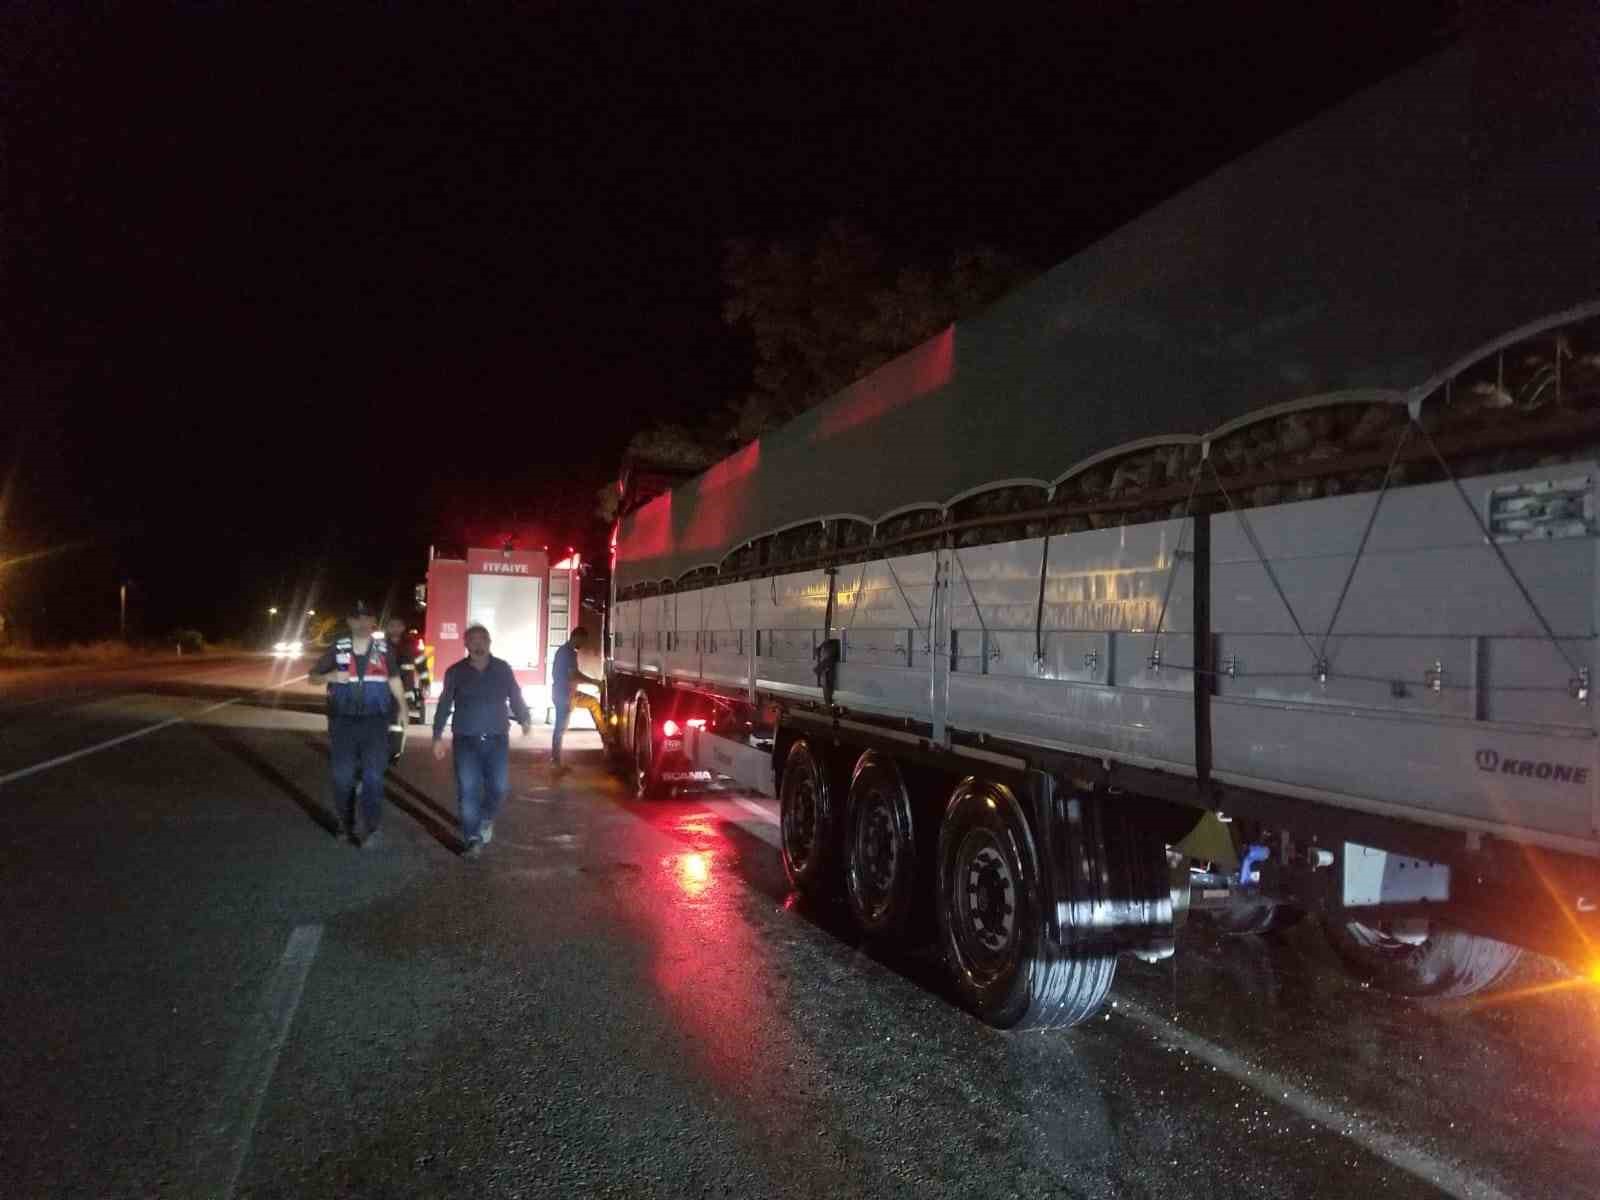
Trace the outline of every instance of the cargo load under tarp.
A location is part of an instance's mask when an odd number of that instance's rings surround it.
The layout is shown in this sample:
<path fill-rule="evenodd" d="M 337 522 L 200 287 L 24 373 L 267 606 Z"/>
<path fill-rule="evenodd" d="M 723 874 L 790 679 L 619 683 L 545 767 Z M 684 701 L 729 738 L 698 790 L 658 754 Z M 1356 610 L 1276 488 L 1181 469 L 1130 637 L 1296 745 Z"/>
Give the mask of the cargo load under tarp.
<path fill-rule="evenodd" d="M 1468 39 L 1218 172 L 972 319 L 960 323 L 625 519 L 619 529 L 616 587 L 676 579 L 769 532 L 813 520 L 847 515 L 872 523 L 909 508 L 946 505 L 972 492 L 1016 480 L 1053 485 L 1094 462 L 1144 441 L 1206 436 L 1289 405 L 1420 397 L 1507 334 L 1591 303 L 1599 276 L 1600 40 L 1582 11 L 1558 23 L 1536 13 L 1523 28 Z"/>

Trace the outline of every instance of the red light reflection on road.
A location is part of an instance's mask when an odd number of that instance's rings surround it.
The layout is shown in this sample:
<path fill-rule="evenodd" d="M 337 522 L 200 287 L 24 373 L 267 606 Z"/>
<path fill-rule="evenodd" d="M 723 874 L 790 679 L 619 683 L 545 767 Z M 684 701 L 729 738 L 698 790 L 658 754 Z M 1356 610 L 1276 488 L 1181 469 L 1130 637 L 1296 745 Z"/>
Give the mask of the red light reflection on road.
<path fill-rule="evenodd" d="M 671 1071 L 709 1083 L 722 1095 L 736 1097 L 753 1128 L 785 1129 L 793 1122 L 794 1096 L 765 1068 L 762 1048 L 781 1044 L 786 1060 L 806 1078 L 814 1077 L 815 1067 L 804 1040 L 789 1024 L 786 977 L 773 963 L 775 947 L 752 927 L 747 894 L 739 874 L 741 846 L 727 836 L 723 816 L 693 802 L 683 805 L 652 805 L 647 820 L 673 844 L 657 846 L 638 901 L 628 911 L 648 949 L 649 979 L 671 1031 Z"/>
<path fill-rule="evenodd" d="M 685 895 L 694 899 L 701 898 L 711 885 L 712 873 L 711 868 L 712 856 L 706 852 L 695 851 L 676 856 L 675 860 L 671 860 L 680 887 Z"/>

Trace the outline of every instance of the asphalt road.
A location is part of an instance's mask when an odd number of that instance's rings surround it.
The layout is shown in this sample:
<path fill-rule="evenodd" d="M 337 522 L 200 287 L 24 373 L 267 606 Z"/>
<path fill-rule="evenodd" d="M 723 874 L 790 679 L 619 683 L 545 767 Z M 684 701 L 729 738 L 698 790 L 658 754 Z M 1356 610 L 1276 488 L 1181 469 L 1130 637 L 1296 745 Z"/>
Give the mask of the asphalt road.
<path fill-rule="evenodd" d="M 534 762 L 542 738 L 513 742 L 514 795 L 481 862 L 458 858 L 450 777 L 417 735 L 389 779 L 385 844 L 363 853 L 333 839 L 321 702 L 296 677 L 307 664 L 201 660 L 157 668 L 0 674 L 0 906 L 6 937 L 0 1007 L 0 1196 L 270 1196 L 1561 1197 L 1600 1196 L 1600 1007 L 1593 992 L 1569 987 L 1475 1005 L 1408 1007 L 1348 983 L 1313 927 L 1273 939 L 1219 940 L 1192 922 L 1171 964 L 1123 963 L 1112 1008 L 1085 1028 L 1045 1035 L 1001 1035 L 951 1005 L 929 953 L 861 946 L 840 914 L 789 897 L 775 850 L 775 806 L 727 793 L 636 805 L 602 769 L 594 734 L 575 735 L 577 771 L 556 786 Z M 1535 963 L 1519 983 L 1537 990 L 1550 976 Z"/>

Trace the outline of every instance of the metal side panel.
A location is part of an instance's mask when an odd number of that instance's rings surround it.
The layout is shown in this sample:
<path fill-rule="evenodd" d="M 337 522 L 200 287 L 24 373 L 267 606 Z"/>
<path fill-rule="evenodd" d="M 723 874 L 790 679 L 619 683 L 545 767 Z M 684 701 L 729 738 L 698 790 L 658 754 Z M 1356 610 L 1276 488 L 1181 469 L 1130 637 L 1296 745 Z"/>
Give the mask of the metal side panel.
<path fill-rule="evenodd" d="M 664 598 L 670 622 L 668 629 L 670 636 L 665 638 L 664 665 L 666 673 L 669 677 L 687 682 L 698 682 L 701 677 L 701 620 L 703 599 L 708 589 L 700 589 L 670 595 Z"/>
<path fill-rule="evenodd" d="M 1194 714 L 1190 695 L 1057 681 L 952 674 L 948 720 L 952 728 L 1147 766 L 1192 773 L 1194 762 Z"/>
<path fill-rule="evenodd" d="M 769 797 L 776 795 L 771 749 L 763 750 L 745 743 L 691 728 L 685 735 L 685 754 L 696 767 L 730 778 L 751 790 Z"/>
<path fill-rule="evenodd" d="M 668 597 L 658 596 L 640 599 L 639 649 L 638 669 L 643 674 L 661 674 L 664 668 L 665 627 L 664 614 L 664 603 Z"/>
<path fill-rule="evenodd" d="M 1216 777 L 1268 790 L 1315 791 L 1332 802 L 1373 811 L 1403 810 L 1428 823 L 1474 828 L 1506 827 L 1584 841 L 1600 849 L 1595 820 L 1595 798 L 1600 769 L 1596 737 L 1479 722 L 1411 717 L 1377 711 L 1341 710 L 1218 698 L 1213 705 L 1213 751 Z"/>
<path fill-rule="evenodd" d="M 616 604 L 612 619 L 612 652 L 613 664 L 618 670 L 637 671 L 639 666 L 641 605 L 647 601 L 629 600 Z"/>
<path fill-rule="evenodd" d="M 748 643 L 753 637 L 751 618 L 751 585 L 741 582 L 707 588 L 701 594 L 703 633 L 702 673 L 705 681 L 747 688 L 750 681 L 749 663 L 750 649 Z"/>
<path fill-rule="evenodd" d="M 841 567 L 837 575 L 833 634 L 842 641 L 842 658 L 837 670 L 835 703 L 852 708 L 930 721 L 935 616 L 934 592 L 938 567 L 934 552 Z M 804 681 L 816 687 L 813 672 Z"/>
<path fill-rule="evenodd" d="M 1600 473 L 1592 464 L 1565 465 L 1462 480 L 1471 510 L 1451 483 L 1395 488 L 1384 495 L 1358 565 L 1355 556 L 1379 493 L 1332 497 L 1217 515 L 1213 519 L 1213 626 L 1220 632 L 1295 634 L 1295 621 L 1318 644 L 1339 609 L 1334 636 L 1423 631 L 1441 636 L 1542 636 L 1543 630 L 1528 603 L 1530 597 L 1553 629 L 1563 637 L 1593 635 L 1594 554 L 1586 536 L 1503 542 L 1498 546 L 1517 577 L 1506 570 L 1494 545 L 1485 542 L 1476 517 L 1486 517 L 1495 490 Z"/>

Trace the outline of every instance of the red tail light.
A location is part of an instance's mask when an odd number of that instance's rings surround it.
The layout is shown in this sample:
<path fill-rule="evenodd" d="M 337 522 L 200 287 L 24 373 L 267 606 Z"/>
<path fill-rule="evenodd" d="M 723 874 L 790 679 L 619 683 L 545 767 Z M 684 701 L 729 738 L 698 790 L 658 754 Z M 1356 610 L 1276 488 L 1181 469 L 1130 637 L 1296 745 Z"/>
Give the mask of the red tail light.
<path fill-rule="evenodd" d="M 707 727 L 707 721 L 702 718 L 694 718 L 686 721 L 687 728 L 703 730 Z"/>
<path fill-rule="evenodd" d="M 662 732 L 664 737 L 669 738 L 675 738 L 679 736 L 680 728 L 676 720 L 668 719 L 662 723 Z"/>

